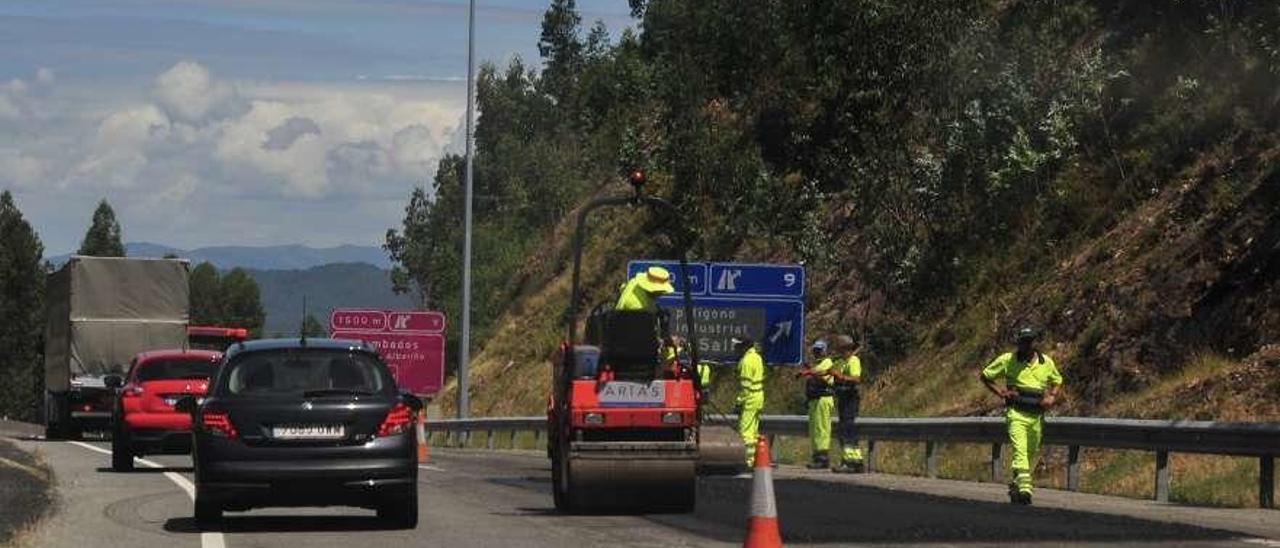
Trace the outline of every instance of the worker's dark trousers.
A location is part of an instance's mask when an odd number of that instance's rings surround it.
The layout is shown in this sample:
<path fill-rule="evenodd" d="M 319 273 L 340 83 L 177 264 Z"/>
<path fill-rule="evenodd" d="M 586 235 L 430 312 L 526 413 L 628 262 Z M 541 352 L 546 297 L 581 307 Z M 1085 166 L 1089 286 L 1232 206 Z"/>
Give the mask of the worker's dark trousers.
<path fill-rule="evenodd" d="M 860 395 L 857 389 L 837 390 L 837 405 L 839 421 L 838 430 L 838 435 L 842 448 L 842 462 L 861 462 L 863 458 L 857 439 L 857 432 L 855 420 L 859 413 L 860 403 Z"/>

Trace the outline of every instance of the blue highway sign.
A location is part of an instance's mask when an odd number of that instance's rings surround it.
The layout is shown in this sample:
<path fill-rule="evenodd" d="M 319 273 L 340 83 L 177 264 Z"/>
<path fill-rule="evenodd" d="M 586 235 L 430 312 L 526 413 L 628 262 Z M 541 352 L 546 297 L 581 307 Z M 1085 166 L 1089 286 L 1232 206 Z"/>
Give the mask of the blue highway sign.
<path fill-rule="evenodd" d="M 697 333 L 696 338 L 689 335 L 682 298 L 668 295 L 659 300 L 659 305 L 670 313 L 673 331 L 691 341 L 698 340 L 700 359 L 713 362 L 736 363 L 731 338 L 747 335 L 754 339 L 762 350 L 765 361 L 771 364 L 798 364 L 802 362 L 804 349 L 804 303 L 796 300 L 748 300 L 695 297 L 693 311 Z"/>
<path fill-rule="evenodd" d="M 688 264 L 697 335 L 689 337 L 683 302 L 678 261 L 637 260 L 628 264 L 628 275 L 633 276 L 651 266 L 662 266 L 672 273 L 677 293 L 659 298 L 659 305 L 670 312 L 674 331 L 699 344 L 699 357 L 707 362 L 737 363 L 730 340 L 737 336 L 749 336 L 761 346 L 765 362 L 776 365 L 802 363 L 804 359 L 805 272 L 803 266 L 697 262 Z"/>
<path fill-rule="evenodd" d="M 797 265 L 763 265 L 728 263 L 710 263 L 709 268 L 710 282 L 710 295 L 722 297 L 743 298 L 766 298 L 803 299 L 806 293 L 804 267 Z"/>

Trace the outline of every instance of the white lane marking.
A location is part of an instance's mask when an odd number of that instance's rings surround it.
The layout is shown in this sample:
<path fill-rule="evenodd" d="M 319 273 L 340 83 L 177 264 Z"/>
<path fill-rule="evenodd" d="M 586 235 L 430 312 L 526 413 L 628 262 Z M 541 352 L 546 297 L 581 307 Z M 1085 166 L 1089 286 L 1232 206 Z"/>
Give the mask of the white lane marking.
<path fill-rule="evenodd" d="M 68 443 L 96 452 L 101 453 L 107 455 L 111 455 L 111 451 L 104 449 L 85 443 L 77 441 L 69 441 Z"/>
<path fill-rule="evenodd" d="M 194 503 L 195 497 L 195 486 L 188 480 L 176 472 L 164 472 L 164 476 L 169 479 L 187 494 Z M 226 548 L 225 540 L 222 532 L 201 532 L 201 548 Z M 75 441 L 69 441 L 68 443 L 96 452 L 107 455 L 111 455 L 111 451 L 86 443 Z M 158 469 L 166 468 L 162 465 L 144 458 L 134 457 L 137 462 L 149 468 Z"/>
<path fill-rule="evenodd" d="M 1261 538 L 1243 538 L 1238 540 L 1243 543 L 1271 547 L 1280 547 L 1280 541 Z"/>
<path fill-rule="evenodd" d="M 435 466 L 429 465 L 419 465 L 419 468 L 425 470 L 437 472 L 446 472 L 446 470 Z"/>

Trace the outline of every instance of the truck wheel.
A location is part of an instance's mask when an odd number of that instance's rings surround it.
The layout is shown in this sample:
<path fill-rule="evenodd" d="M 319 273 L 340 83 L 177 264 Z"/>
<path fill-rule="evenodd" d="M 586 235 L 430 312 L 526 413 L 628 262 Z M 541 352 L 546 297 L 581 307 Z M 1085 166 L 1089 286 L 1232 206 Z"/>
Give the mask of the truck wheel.
<path fill-rule="evenodd" d="M 51 392 L 47 392 L 45 402 L 45 440 L 57 440 L 64 439 L 65 435 L 65 426 L 69 418 L 69 414 L 64 412 L 66 408 L 66 404 L 61 396 Z"/>
<path fill-rule="evenodd" d="M 128 472 L 134 470 L 134 461 L 127 432 L 118 427 L 114 429 L 111 444 L 111 459 L 113 472 Z"/>

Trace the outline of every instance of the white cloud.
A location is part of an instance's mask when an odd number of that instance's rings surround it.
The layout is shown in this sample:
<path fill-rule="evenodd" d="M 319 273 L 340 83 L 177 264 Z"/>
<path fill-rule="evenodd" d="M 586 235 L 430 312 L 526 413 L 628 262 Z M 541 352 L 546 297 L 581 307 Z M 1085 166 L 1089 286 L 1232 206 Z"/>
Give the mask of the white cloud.
<path fill-rule="evenodd" d="M 198 233 L 214 225 L 270 241 L 307 241 L 331 218 L 304 220 L 300 211 L 349 211 L 353 203 L 378 204 L 377 211 L 398 211 L 412 187 L 430 181 L 446 145 L 458 131 L 464 95 L 448 85 L 387 82 L 297 82 L 223 81 L 198 62 L 183 61 L 159 73 L 149 86 L 107 85 L 46 69 L 37 70 L 33 77 L 0 83 L 0 186 L 27 189 L 32 204 L 91 203 L 105 196 L 135 226 L 160 233 L 129 234 L 129 238 L 201 244 L 211 243 Z M 360 220 L 367 226 L 360 241 L 376 238 L 399 218 Z M 279 210 L 279 218 L 255 221 L 273 229 L 257 233 L 245 215 Z M 189 236 L 176 238 L 169 230 L 187 231 Z M 283 234 L 295 225 L 297 234 Z"/>
<path fill-rule="evenodd" d="M 415 183 L 424 183 L 433 176 L 437 168 L 438 156 L 434 151 L 443 151 L 442 137 L 439 132 L 433 133 L 426 125 L 416 124 L 401 129 L 393 135 L 390 160 L 399 171 L 411 176 Z"/>
<path fill-rule="evenodd" d="M 162 108 L 176 119 L 190 123 L 198 123 L 204 120 L 207 115 L 229 107 L 236 99 L 236 93 L 228 83 L 214 81 L 209 71 L 203 65 L 190 61 L 181 61 L 156 78 L 154 93 L 157 101 Z"/>

